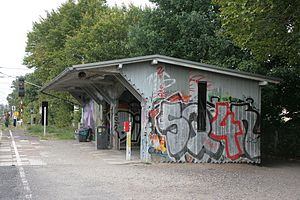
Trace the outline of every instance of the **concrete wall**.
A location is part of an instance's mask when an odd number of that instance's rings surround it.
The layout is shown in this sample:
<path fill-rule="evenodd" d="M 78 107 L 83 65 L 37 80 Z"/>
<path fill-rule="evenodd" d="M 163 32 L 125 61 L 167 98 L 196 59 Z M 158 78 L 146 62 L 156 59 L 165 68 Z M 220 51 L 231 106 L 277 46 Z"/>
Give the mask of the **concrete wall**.
<path fill-rule="evenodd" d="M 209 72 L 164 64 L 154 65 L 147 63 L 140 63 L 122 67 L 122 72 L 125 78 L 138 89 L 143 95 L 141 123 L 142 130 L 141 139 L 141 158 L 144 160 L 153 160 L 181 162 L 260 162 L 260 89 L 257 82 Z M 198 93 L 198 81 L 208 81 L 207 96 L 206 131 L 197 131 Z"/>

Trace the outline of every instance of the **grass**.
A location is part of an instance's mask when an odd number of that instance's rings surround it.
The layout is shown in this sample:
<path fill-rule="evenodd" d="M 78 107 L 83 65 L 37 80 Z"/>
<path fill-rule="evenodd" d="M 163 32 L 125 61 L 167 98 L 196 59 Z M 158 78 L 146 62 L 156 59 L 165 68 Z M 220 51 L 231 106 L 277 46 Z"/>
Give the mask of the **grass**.
<path fill-rule="evenodd" d="M 27 133 L 32 136 L 37 136 L 41 139 L 46 140 L 67 140 L 74 139 L 74 129 L 72 128 L 59 128 L 52 126 L 47 126 L 46 129 L 46 134 L 44 137 L 44 127 L 41 125 L 36 125 L 32 126 L 28 126 L 27 129 Z"/>

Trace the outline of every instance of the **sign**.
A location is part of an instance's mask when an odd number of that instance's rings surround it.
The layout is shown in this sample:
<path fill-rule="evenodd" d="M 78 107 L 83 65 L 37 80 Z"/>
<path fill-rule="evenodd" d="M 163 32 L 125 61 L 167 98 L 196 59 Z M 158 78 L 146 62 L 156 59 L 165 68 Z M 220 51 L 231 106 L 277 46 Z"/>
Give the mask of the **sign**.
<path fill-rule="evenodd" d="M 125 132 L 129 132 L 129 128 L 130 124 L 129 121 L 124 121 L 123 126 L 123 131 Z"/>

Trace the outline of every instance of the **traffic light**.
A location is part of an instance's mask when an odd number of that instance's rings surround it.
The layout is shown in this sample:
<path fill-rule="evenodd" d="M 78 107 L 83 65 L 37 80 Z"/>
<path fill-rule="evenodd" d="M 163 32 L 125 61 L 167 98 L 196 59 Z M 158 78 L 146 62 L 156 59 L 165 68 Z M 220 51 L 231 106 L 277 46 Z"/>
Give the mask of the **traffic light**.
<path fill-rule="evenodd" d="M 20 97 L 24 97 L 25 93 L 24 81 L 25 81 L 23 77 L 20 77 L 18 80 L 18 96 Z"/>

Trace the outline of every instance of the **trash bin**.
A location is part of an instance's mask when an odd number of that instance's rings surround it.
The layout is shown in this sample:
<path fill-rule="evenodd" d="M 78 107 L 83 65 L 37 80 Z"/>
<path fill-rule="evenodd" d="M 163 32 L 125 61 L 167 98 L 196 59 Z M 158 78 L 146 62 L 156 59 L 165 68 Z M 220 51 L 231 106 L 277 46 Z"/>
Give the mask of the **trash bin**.
<path fill-rule="evenodd" d="M 78 135 L 78 141 L 81 142 L 85 142 L 89 140 L 90 142 L 91 133 L 92 129 L 90 128 L 81 128 L 80 130 L 79 128 Z"/>
<path fill-rule="evenodd" d="M 108 147 L 108 142 L 109 144 L 108 138 L 108 134 L 106 130 L 106 127 L 104 126 L 98 126 L 97 129 L 97 149 L 107 149 Z"/>

